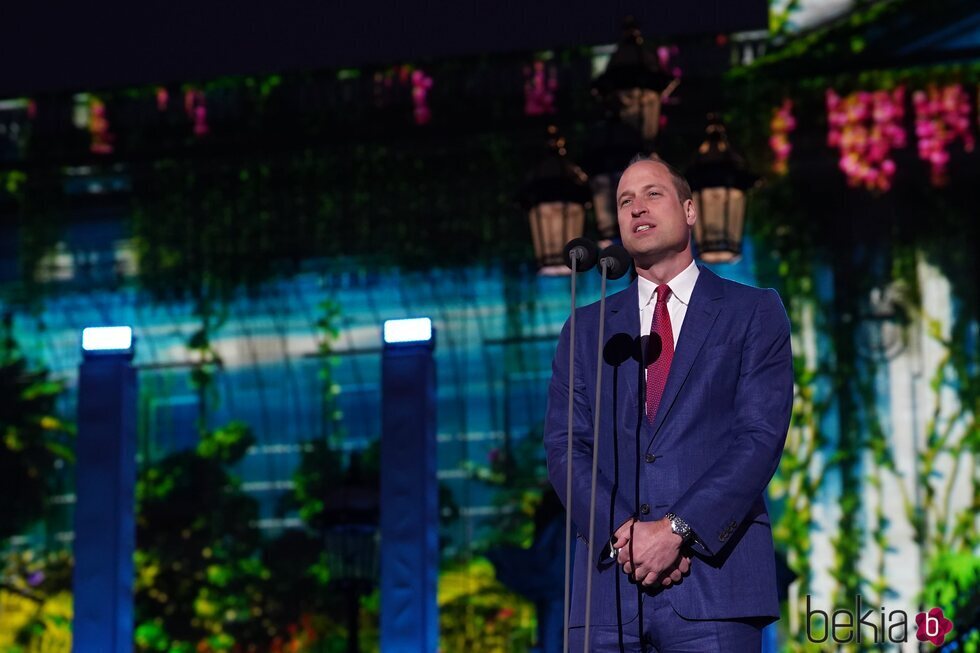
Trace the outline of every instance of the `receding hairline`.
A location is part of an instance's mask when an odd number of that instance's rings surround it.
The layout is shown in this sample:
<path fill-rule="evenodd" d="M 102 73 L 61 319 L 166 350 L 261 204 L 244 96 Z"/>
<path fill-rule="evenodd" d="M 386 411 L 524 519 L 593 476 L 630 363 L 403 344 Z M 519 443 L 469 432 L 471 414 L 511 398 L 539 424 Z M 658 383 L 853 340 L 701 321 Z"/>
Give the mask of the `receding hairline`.
<path fill-rule="evenodd" d="M 649 162 L 661 164 L 668 172 L 674 185 L 675 192 L 679 200 L 682 204 L 688 200 L 693 200 L 693 195 L 689 183 L 686 179 L 675 167 L 659 156 L 655 154 L 638 153 L 631 158 L 626 167 L 626 169 L 638 163 L 645 162 Z"/>

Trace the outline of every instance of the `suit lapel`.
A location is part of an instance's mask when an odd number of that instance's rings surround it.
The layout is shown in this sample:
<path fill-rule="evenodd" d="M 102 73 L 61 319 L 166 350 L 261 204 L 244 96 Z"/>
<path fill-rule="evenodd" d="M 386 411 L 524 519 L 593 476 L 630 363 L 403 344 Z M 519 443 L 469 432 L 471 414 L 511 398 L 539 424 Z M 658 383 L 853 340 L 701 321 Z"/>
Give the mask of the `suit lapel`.
<path fill-rule="evenodd" d="M 721 309 L 720 299 L 725 295 L 719 277 L 706 268 L 701 267 L 682 326 L 661 401 L 654 421 L 653 438 L 658 433 L 691 370 L 693 363 L 701 349 Z"/>
<path fill-rule="evenodd" d="M 638 299 L 638 282 L 635 278 L 625 290 L 614 295 L 608 299 L 608 314 L 605 337 L 606 341 L 616 334 L 621 333 L 625 334 L 631 338 L 635 338 L 640 330 Z M 637 372 L 637 360 L 629 358 L 620 366 L 618 374 L 621 383 L 625 383 L 626 391 L 624 406 L 632 405 L 633 399 L 637 394 L 636 386 Z"/>

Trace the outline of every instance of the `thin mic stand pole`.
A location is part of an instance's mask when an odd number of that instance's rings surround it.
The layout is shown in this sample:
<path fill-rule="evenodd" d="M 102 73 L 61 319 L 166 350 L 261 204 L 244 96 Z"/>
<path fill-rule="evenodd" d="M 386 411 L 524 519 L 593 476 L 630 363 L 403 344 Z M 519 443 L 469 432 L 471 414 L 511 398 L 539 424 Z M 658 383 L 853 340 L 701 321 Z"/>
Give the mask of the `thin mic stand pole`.
<path fill-rule="evenodd" d="M 576 283 L 578 256 L 572 255 L 570 259 L 571 273 L 571 309 L 570 318 L 569 375 L 567 418 L 567 453 L 566 486 L 565 499 L 566 503 L 565 534 L 564 606 L 563 653 L 569 653 L 570 585 L 571 565 L 572 523 L 572 482 L 574 383 L 575 324 L 576 318 Z"/>
<path fill-rule="evenodd" d="M 601 270 L 601 281 L 596 374 L 593 435 L 590 508 L 589 513 L 589 530 L 585 604 L 584 635 L 584 653 L 588 653 L 590 649 L 591 596 L 593 571 L 595 528 L 595 511 L 597 483 L 598 464 L 601 382 L 602 373 L 605 312 L 604 311 L 608 265 L 610 259 L 600 258 L 599 263 Z"/>
<path fill-rule="evenodd" d="M 570 613 L 571 549 L 573 544 L 572 511 L 574 420 L 575 383 L 576 315 L 576 292 L 577 274 L 580 269 L 587 270 L 594 266 L 599 252 L 594 242 L 583 238 L 576 238 L 565 245 L 564 254 L 566 263 L 571 270 L 571 305 L 569 325 L 569 367 L 567 421 L 567 438 L 565 504 L 566 511 L 565 528 L 564 612 L 563 653 L 569 653 L 570 625 Z"/>

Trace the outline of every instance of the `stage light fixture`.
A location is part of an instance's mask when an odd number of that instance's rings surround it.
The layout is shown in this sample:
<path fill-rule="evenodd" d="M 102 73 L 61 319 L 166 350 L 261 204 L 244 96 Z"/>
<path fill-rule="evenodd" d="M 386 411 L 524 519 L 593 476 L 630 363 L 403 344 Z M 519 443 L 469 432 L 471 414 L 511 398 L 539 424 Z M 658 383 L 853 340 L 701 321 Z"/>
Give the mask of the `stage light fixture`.
<path fill-rule="evenodd" d="M 82 332 L 82 348 L 84 355 L 126 354 L 133 352 L 133 332 L 132 327 L 126 326 L 85 327 Z"/>
<path fill-rule="evenodd" d="M 427 317 L 422 318 L 398 319 L 386 320 L 383 325 L 383 335 L 385 344 L 425 343 L 432 340 L 432 326 L 431 319 Z"/>

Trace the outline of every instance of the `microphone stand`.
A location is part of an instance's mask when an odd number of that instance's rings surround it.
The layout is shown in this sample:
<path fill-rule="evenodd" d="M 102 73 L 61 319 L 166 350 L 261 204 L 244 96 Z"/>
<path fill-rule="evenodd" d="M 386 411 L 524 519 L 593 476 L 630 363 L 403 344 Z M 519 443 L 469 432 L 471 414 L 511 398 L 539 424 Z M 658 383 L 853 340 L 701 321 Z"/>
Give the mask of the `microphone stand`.
<path fill-rule="evenodd" d="M 576 277 L 578 271 L 590 269 L 595 263 L 598 251 L 594 242 L 582 238 L 571 240 L 564 248 L 565 263 L 571 268 L 571 307 L 569 325 L 570 344 L 569 349 L 569 388 L 568 393 L 566 483 L 565 555 L 563 629 L 563 653 L 569 653 L 569 626 L 572 526 L 572 472 L 574 393 L 574 369 L 576 302 Z"/>
<path fill-rule="evenodd" d="M 601 386 L 603 357 L 606 287 L 607 279 L 617 279 L 624 275 L 629 268 L 630 257 L 624 248 L 618 245 L 611 245 L 603 250 L 599 257 L 599 266 L 602 279 L 600 293 L 599 326 L 598 336 L 593 431 L 590 508 L 589 515 L 588 559 L 586 581 L 584 632 L 584 653 L 588 653 L 590 649 L 591 601 L 593 570 L 595 530 L 595 509 L 597 488 Z"/>

